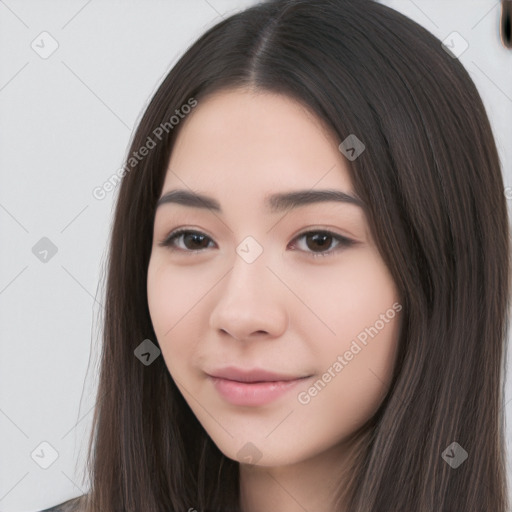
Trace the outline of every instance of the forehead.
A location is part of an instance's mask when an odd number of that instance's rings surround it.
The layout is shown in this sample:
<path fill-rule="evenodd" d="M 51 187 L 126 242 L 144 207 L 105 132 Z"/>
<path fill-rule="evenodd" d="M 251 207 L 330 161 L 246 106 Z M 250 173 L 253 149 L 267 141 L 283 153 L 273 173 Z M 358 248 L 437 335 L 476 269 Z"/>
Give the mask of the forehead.
<path fill-rule="evenodd" d="M 249 191 L 266 193 L 283 188 L 312 188 L 319 184 L 323 188 L 338 188 L 348 192 L 352 189 L 346 161 L 338 149 L 337 136 L 317 117 L 305 107 L 290 97 L 273 93 L 234 89 L 217 92 L 201 101 L 182 123 L 172 151 L 163 190 L 176 186 L 197 189 L 222 189 L 233 192 Z"/>

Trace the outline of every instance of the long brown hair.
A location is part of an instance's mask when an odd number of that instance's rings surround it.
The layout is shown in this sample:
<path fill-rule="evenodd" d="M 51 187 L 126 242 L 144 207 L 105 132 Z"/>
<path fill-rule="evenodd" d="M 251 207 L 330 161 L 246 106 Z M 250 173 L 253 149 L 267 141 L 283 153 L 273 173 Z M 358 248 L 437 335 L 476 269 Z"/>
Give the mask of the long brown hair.
<path fill-rule="evenodd" d="M 356 160 L 347 161 L 355 191 L 367 206 L 367 217 L 376 243 L 402 297 L 403 319 L 398 355 L 388 395 L 368 424 L 372 430 L 352 472 L 346 495 L 349 512 L 413 511 L 418 512 L 507 512 L 507 497 L 504 431 L 504 363 L 509 293 L 509 237 L 507 211 L 499 158 L 488 117 L 474 83 L 458 59 L 448 53 L 431 33 L 395 10 L 371 0 L 275 0 L 256 5 L 219 22 L 192 45 L 165 78 L 147 108 L 132 139 L 118 195 L 110 241 L 99 387 L 87 462 L 91 487 L 83 506 L 89 512 L 240 511 L 238 462 L 224 456 L 205 432 L 177 388 L 161 356 L 147 367 L 133 353 L 146 338 L 158 345 L 149 315 L 146 284 L 156 202 L 160 195 L 171 151 L 189 106 L 224 88 L 252 88 L 286 95 L 299 101 L 329 126 L 341 142 L 354 133 L 367 147 Z M 130 160 L 151 139 L 155 144 L 142 159 Z M 449 462 L 464 453 L 469 456 L 457 467 Z M 177 123 L 169 121 L 178 109 L 183 115 Z"/>

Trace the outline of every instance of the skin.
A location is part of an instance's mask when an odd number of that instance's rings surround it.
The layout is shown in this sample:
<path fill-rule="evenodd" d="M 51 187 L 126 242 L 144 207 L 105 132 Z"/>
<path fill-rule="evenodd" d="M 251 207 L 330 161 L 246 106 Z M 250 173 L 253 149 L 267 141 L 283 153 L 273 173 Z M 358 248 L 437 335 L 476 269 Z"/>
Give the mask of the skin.
<path fill-rule="evenodd" d="M 193 412 L 219 449 L 231 459 L 240 461 L 239 449 L 252 450 L 254 464 L 240 463 L 242 511 L 332 511 L 334 491 L 339 485 L 342 471 L 354 457 L 354 433 L 373 415 L 387 393 L 395 361 L 401 314 L 397 312 L 367 343 L 339 372 L 331 370 L 331 380 L 305 404 L 297 396 L 308 391 L 348 349 L 364 328 L 374 325 L 399 299 L 397 288 L 375 245 L 363 209 L 347 202 L 318 202 L 275 214 L 264 209 L 265 195 L 295 190 L 332 189 L 355 195 L 345 158 L 337 147 L 341 141 L 302 105 L 285 96 L 238 89 L 221 91 L 202 101 L 183 122 L 171 156 L 161 195 L 176 188 L 200 192 L 219 200 L 223 213 L 172 203 L 160 205 L 155 214 L 152 252 L 147 275 L 148 303 L 153 325 L 167 368 Z M 205 372 L 230 364 L 247 369 L 257 367 L 294 376 L 312 376 L 269 403 L 259 406 L 238 406 L 225 401 Z M 250 235 L 264 250 L 251 264 L 237 254 L 237 246 Z M 158 244 L 181 226 L 205 234 L 203 238 L 174 239 L 175 249 Z M 303 232 L 327 230 L 356 242 L 345 247 L 332 237 L 323 245 Z M 314 257 L 319 251 L 330 255 Z"/>

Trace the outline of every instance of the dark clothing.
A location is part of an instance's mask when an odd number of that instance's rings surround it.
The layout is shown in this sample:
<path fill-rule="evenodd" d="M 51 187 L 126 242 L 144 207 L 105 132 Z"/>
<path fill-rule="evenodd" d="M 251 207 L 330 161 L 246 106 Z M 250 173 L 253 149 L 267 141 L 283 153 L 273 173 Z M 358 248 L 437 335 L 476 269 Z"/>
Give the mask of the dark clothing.
<path fill-rule="evenodd" d="M 61 503 L 50 508 L 45 509 L 39 512 L 75 512 L 79 510 L 77 508 L 82 497 L 81 497 L 74 498 Z"/>

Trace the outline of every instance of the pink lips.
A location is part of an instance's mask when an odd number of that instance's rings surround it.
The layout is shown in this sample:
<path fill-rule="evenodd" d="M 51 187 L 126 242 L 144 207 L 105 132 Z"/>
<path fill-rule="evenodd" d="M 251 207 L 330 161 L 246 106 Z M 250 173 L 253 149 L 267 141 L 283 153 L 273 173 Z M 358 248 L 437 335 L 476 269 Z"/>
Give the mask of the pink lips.
<path fill-rule="evenodd" d="M 216 389 L 222 397 L 232 404 L 242 406 L 254 406 L 263 405 L 277 398 L 310 376 L 293 376 L 275 373 L 260 369 L 248 370 L 244 370 L 232 367 L 227 367 L 208 374 Z"/>

